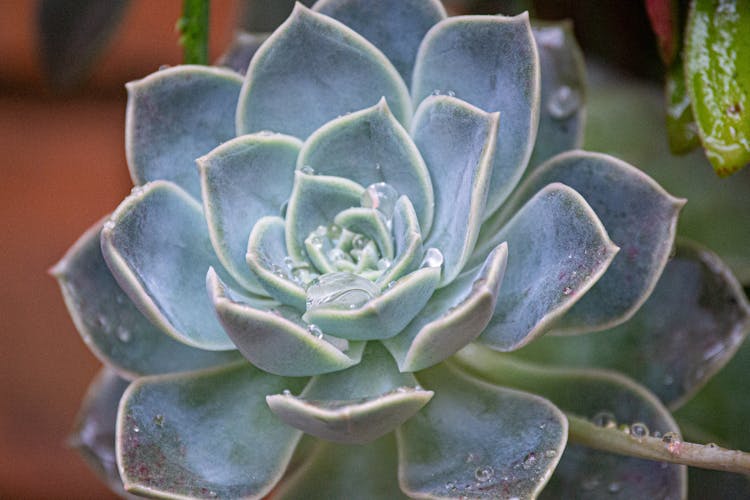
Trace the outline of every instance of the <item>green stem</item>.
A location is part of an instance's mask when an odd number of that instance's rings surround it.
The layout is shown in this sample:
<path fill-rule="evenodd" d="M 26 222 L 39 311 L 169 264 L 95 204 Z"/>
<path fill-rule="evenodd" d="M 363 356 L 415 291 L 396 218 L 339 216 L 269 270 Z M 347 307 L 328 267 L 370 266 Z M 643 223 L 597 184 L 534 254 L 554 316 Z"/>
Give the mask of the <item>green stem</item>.
<path fill-rule="evenodd" d="M 183 16 L 177 21 L 177 29 L 180 35 L 179 42 L 183 47 L 183 64 L 200 64 L 204 65 L 208 64 L 209 5 L 211 0 L 183 0 Z"/>
<path fill-rule="evenodd" d="M 713 444 L 705 445 L 682 441 L 678 436 L 669 434 L 661 438 L 647 436 L 637 437 L 614 427 L 601 427 L 580 416 L 566 413 L 569 423 L 569 440 L 574 443 L 601 450 L 645 459 L 682 464 L 697 467 L 746 474 L 750 474 L 750 454 L 739 451 L 725 449 Z"/>

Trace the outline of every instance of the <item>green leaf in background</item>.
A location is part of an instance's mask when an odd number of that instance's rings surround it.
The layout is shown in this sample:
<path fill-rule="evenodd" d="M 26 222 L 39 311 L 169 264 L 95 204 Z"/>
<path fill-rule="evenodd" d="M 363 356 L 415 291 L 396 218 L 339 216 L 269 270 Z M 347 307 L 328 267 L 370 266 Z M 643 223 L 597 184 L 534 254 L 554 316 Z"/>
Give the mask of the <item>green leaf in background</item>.
<path fill-rule="evenodd" d="M 685 50 L 685 76 L 688 92 L 691 98 L 700 136 L 708 158 L 719 176 L 728 176 L 750 163 L 750 29 L 750 0 L 697 0 L 692 3 L 686 31 Z"/>
<path fill-rule="evenodd" d="M 45 73 L 53 87 L 60 89 L 68 89 L 80 83 L 90 72 L 98 57 L 103 51 L 126 13 L 129 0 L 111 0 L 104 2 L 97 0 L 42 0 L 38 3 L 37 18 L 37 25 L 39 41 L 39 56 Z"/>
<path fill-rule="evenodd" d="M 669 69 L 666 74 L 666 98 L 667 102 L 666 117 L 666 124 L 670 150 L 675 154 L 685 154 L 700 146 L 700 140 L 698 129 L 692 109 L 690 97 L 685 83 L 683 62 L 680 57 Z"/>
<path fill-rule="evenodd" d="M 183 64 L 199 64 L 204 65 L 208 64 L 208 42 L 209 20 L 209 0 L 184 0 L 183 5 L 183 15 L 177 22 L 176 28 L 180 35 L 179 42 L 183 49 Z"/>

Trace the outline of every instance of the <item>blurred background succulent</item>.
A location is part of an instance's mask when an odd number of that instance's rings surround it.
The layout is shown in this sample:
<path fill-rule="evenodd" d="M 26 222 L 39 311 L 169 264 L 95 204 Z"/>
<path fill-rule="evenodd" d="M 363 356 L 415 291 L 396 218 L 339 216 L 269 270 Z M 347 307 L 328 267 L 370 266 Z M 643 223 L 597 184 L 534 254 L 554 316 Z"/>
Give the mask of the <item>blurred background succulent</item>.
<path fill-rule="evenodd" d="M 54 269 L 73 319 L 87 344 L 108 366 L 89 391 L 77 428 L 79 443 L 113 486 L 148 496 L 259 497 L 271 492 L 282 497 L 362 498 L 431 497 L 565 497 L 680 498 L 686 495 L 686 468 L 681 463 L 748 472 L 747 455 L 683 442 L 667 406 L 677 409 L 734 355 L 750 329 L 750 307 L 736 278 L 713 253 L 692 242 L 675 240 L 678 213 L 684 204 L 635 167 L 604 154 L 581 151 L 585 113 L 584 65 L 568 24 L 530 24 L 527 15 L 446 17 L 441 3 L 431 0 L 386 1 L 322 0 L 309 9 L 300 4 L 271 36 L 240 35 L 219 68 L 189 65 L 166 68 L 129 85 L 125 144 L 134 190 L 112 214 L 88 230 Z"/>

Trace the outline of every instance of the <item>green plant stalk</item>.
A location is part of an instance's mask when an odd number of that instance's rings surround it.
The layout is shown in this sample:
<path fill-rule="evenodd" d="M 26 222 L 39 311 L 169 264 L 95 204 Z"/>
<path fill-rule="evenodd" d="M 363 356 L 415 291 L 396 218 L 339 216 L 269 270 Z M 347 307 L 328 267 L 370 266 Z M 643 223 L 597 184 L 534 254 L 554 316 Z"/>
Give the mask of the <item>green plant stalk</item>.
<path fill-rule="evenodd" d="M 750 474 L 750 454 L 735 450 L 729 450 L 713 444 L 704 445 L 683 441 L 679 438 L 669 436 L 660 438 L 649 436 L 637 437 L 616 427 L 601 427 L 580 416 L 566 413 L 569 423 L 569 440 L 574 443 L 609 452 L 646 459 L 682 464 L 702 468 L 746 474 Z"/>
<path fill-rule="evenodd" d="M 208 64 L 208 44 L 209 22 L 210 0 L 184 0 L 182 17 L 178 20 L 176 28 L 180 35 L 179 42 L 183 49 L 183 64 L 197 64 L 204 65 Z"/>

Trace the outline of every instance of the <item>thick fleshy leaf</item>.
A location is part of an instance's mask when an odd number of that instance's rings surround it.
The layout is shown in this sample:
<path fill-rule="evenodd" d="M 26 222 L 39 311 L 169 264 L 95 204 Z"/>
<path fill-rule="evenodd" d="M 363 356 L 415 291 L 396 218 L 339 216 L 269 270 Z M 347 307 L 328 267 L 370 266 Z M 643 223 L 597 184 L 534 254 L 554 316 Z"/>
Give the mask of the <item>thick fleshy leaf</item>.
<path fill-rule="evenodd" d="M 269 309 L 261 309 L 245 302 L 223 283 L 211 269 L 206 277 L 207 287 L 213 301 L 218 316 L 227 333 L 239 350 L 251 363 L 264 371 L 283 376 L 307 376 L 334 371 L 341 370 L 359 362 L 364 345 L 360 343 L 345 343 L 342 349 L 332 343 L 321 333 L 305 324 L 298 312 L 288 307 L 280 306 Z"/>
<path fill-rule="evenodd" d="M 71 248 L 51 272 L 58 280 L 69 312 L 84 341 L 96 356 L 123 377 L 131 379 L 141 375 L 157 374 L 200 369 L 228 363 L 240 359 L 237 352 L 219 352 L 196 349 L 176 340 L 159 329 L 144 317 L 114 279 L 102 255 L 100 237 L 103 220 L 87 231 Z"/>
<path fill-rule="evenodd" d="M 517 349 L 544 333 L 590 289 L 608 268 L 618 250 L 609 238 L 602 223 L 580 194 L 563 184 L 553 183 L 543 188 L 529 200 L 496 236 L 495 241 L 508 241 L 509 255 L 504 284 L 500 291 L 495 312 L 485 332 L 480 336 L 479 341 L 497 350 L 505 351 Z"/>
<path fill-rule="evenodd" d="M 625 373 L 649 388 L 667 405 L 676 406 L 691 396 L 731 358 L 750 330 L 750 307 L 739 284 L 716 255 L 695 244 L 679 240 L 675 256 L 668 262 L 656 287 L 650 297 L 629 321 L 609 331 L 571 337 L 547 337 L 540 339 L 518 353 L 522 356 L 544 364 L 609 368 Z"/>
<path fill-rule="evenodd" d="M 200 184 L 195 159 L 205 154 L 221 143 L 235 136 L 234 114 L 242 82 L 241 76 L 227 69 L 186 65 L 166 69 L 156 72 L 139 81 L 131 82 L 126 85 L 129 95 L 126 116 L 126 155 L 133 183 L 139 185 L 155 180 L 168 180 L 176 183 L 196 198 L 200 197 Z"/>
<path fill-rule="evenodd" d="M 264 395 L 285 389 L 298 390 L 304 385 L 304 379 L 282 378 L 262 372 L 244 362 L 229 368 L 185 374 L 145 377 L 134 382 L 125 393 L 119 409 L 117 424 L 117 459 L 126 489 L 143 495 L 177 497 L 263 498 L 281 477 L 301 435 L 278 420 L 264 403 Z"/>
<path fill-rule="evenodd" d="M 396 70 L 383 54 L 364 38 L 341 23 L 326 16 L 316 13 L 297 3 L 290 17 L 274 32 L 253 57 L 240 96 L 236 117 L 237 135 L 265 130 L 289 134 L 304 139 L 324 124 L 340 115 L 363 109 L 376 103 L 381 97 L 385 97 L 400 123 L 407 123 L 411 106 L 407 88 Z"/>
<path fill-rule="evenodd" d="M 318 174 L 348 178 L 363 186 L 384 182 L 393 187 L 399 194 L 407 196 L 414 206 L 424 233 L 428 232 L 432 223 L 434 206 L 433 191 L 430 175 L 419 151 L 405 130 L 391 112 L 384 98 L 377 105 L 338 118 L 318 129 L 306 142 L 298 159 L 298 168 L 309 166 Z"/>
<path fill-rule="evenodd" d="M 585 68 L 582 53 L 576 41 L 570 21 L 558 23 L 541 23 L 533 26 L 533 34 L 538 48 L 541 74 L 541 96 L 538 132 L 529 164 L 529 168 L 537 166 L 558 153 L 582 147 L 585 116 Z M 505 117 L 501 116 L 501 128 Z"/>
<path fill-rule="evenodd" d="M 697 0 L 692 2 L 685 34 L 685 48 L 684 53 L 685 79 L 699 133 L 707 156 L 719 176 L 728 176 L 750 163 L 750 36 L 746 30 L 750 20 L 750 3 L 738 1 L 716 3 L 710 0 Z"/>
<path fill-rule="evenodd" d="M 680 211 L 677 234 L 706 244 L 725 261 L 744 285 L 750 285 L 750 231 L 740 231 L 736 229 L 750 227 L 750 168 L 736 173 L 732 182 L 726 182 L 715 175 L 702 152 L 696 151 L 686 156 L 678 157 L 671 154 L 665 141 L 654 140 L 658 136 L 665 136 L 663 89 L 604 71 L 600 68 L 590 73 L 592 77 L 587 97 L 589 102 L 585 141 L 586 148 L 607 153 L 636 165 L 672 193 L 690 200 L 700 200 L 699 203 L 690 202 Z M 618 126 L 614 128 L 610 126 L 612 116 L 618 116 Z"/>
<path fill-rule="evenodd" d="M 221 268 L 212 248 L 200 204 L 173 183 L 162 181 L 154 181 L 142 187 L 135 188 L 133 193 L 123 201 L 104 226 L 101 233 L 102 252 L 117 282 L 146 317 L 175 338 L 188 345 L 208 350 L 226 350 L 235 348 L 215 317 L 210 300 L 205 291 L 205 273 L 209 267 Z"/>
<path fill-rule="evenodd" d="M 396 201 L 392 221 L 392 233 L 395 250 L 395 256 L 390 266 L 386 268 L 376 282 L 382 287 L 386 287 L 392 282 L 412 271 L 419 265 L 423 255 L 422 237 L 418 220 L 413 206 L 407 197 L 403 196 Z"/>
<path fill-rule="evenodd" d="M 37 3 L 37 22 L 39 50 L 42 65 L 47 77 L 56 88 L 67 90 L 82 82 L 89 74 L 98 58 L 102 55 L 125 16 L 130 0 L 114 0 L 106 2 L 95 0 L 81 0 L 74 2 L 54 0 L 43 0 Z"/>
<path fill-rule="evenodd" d="M 435 180 L 434 191 L 436 208 L 431 231 L 424 245 L 439 248 L 444 255 L 444 269 L 441 285 L 449 284 L 462 270 L 476 242 L 488 193 L 493 158 L 497 141 L 498 113 L 487 113 L 456 98 L 448 96 L 431 96 L 423 101 L 416 112 L 412 128 L 412 135 L 424 158 L 431 175 Z"/>
<path fill-rule="evenodd" d="M 548 480 L 559 460 L 567 438 L 567 422 L 563 414 L 549 402 L 537 396 L 495 386 L 467 376 L 456 369 L 445 365 L 440 365 L 418 374 L 422 385 L 435 391 L 433 399 L 426 407 L 397 430 L 400 468 L 399 475 L 402 490 L 411 497 L 448 498 L 534 498 Z"/>
<path fill-rule="evenodd" d="M 486 208 L 479 216 L 484 219 L 497 209 L 516 185 L 528 163 L 535 140 L 539 118 L 540 74 L 538 54 L 526 13 L 513 17 L 491 16 L 471 16 L 453 17 L 440 22 L 428 32 L 418 52 L 412 86 L 412 95 L 416 105 L 433 93 L 444 93 L 455 96 L 490 113 L 500 111 L 502 115 L 497 132 L 497 150 L 491 159 L 493 166 Z M 435 184 L 442 185 L 444 180 L 437 178 Z"/>
<path fill-rule="evenodd" d="M 371 208 L 357 207 L 352 207 L 341 212 L 334 218 L 334 223 L 339 226 L 368 237 L 375 242 L 382 257 L 391 261 L 394 257 L 394 245 L 387 219 L 379 210 Z"/>
<path fill-rule="evenodd" d="M 454 360 L 467 372 L 495 384 L 529 391 L 547 398 L 562 410 L 584 418 L 593 418 L 598 425 L 614 426 L 620 423 L 628 425 L 638 423 L 646 425 L 645 431 L 674 432 L 679 437 L 679 430 L 672 417 L 654 395 L 640 385 L 617 373 L 598 370 L 554 368 L 526 363 L 505 354 L 497 353 L 474 344 L 459 352 Z M 561 461 L 547 487 L 542 494 L 542 498 L 583 498 L 587 499 L 612 498 L 630 499 L 639 498 L 684 498 L 686 493 L 686 467 L 611 454 L 569 442 Z"/>
<path fill-rule="evenodd" d="M 224 66 L 242 75 L 245 75 L 253 56 L 271 33 L 251 33 L 239 30 L 235 32 L 230 44 L 216 63 L 217 66 Z"/>
<path fill-rule="evenodd" d="M 404 372 L 417 371 L 433 365 L 449 357 L 475 339 L 483 331 L 490 320 L 495 309 L 497 298 L 506 268 L 508 250 L 506 244 L 501 244 L 488 256 L 483 266 L 477 271 L 472 270 L 463 274 L 448 286 L 439 290 L 417 316 L 400 335 L 383 342 L 399 365 L 399 369 Z"/>
<path fill-rule="evenodd" d="M 685 201 L 671 196 L 652 179 L 636 168 L 618 159 L 598 153 L 574 151 L 558 155 L 547 162 L 526 180 L 499 216 L 491 221 L 500 225 L 489 224 L 482 228 L 482 235 L 495 242 L 493 227 L 502 227 L 502 221 L 522 203 L 544 186 L 552 182 L 562 182 L 579 192 L 601 220 L 610 237 L 621 249 L 604 276 L 554 327 L 557 333 L 576 334 L 609 328 L 628 320 L 646 299 L 653 289 L 673 247 L 678 214 Z"/>
<path fill-rule="evenodd" d="M 237 138 L 223 144 L 197 160 L 200 172 L 204 207 L 211 240 L 218 257 L 225 267 L 240 284 L 256 293 L 265 292 L 256 277 L 247 266 L 245 258 L 250 232 L 260 217 L 279 214 L 283 205 L 287 201 L 293 186 L 295 163 L 301 144 L 296 138 L 280 135 L 254 134 Z"/>
<path fill-rule="evenodd" d="M 412 73 L 418 49 L 423 38 L 432 26 L 446 17 L 444 8 L 438 0 L 381 0 L 377 2 L 366 0 L 319 0 L 312 9 L 337 19 L 363 36 L 382 51 L 393 64 L 407 84 L 412 81 Z"/>
<path fill-rule="evenodd" d="M 294 278 L 292 271 L 286 263 L 287 254 L 285 239 L 285 224 L 282 218 L 269 216 L 263 218 L 256 222 L 252 229 L 248 243 L 246 261 L 250 269 L 268 294 L 283 304 L 291 306 L 301 311 L 305 309 L 306 297 L 305 289 Z"/>
<path fill-rule="evenodd" d="M 314 377 L 299 397 L 288 393 L 272 395 L 266 398 L 270 408 L 282 421 L 307 433 L 330 441 L 356 444 L 367 443 L 388 433 L 418 412 L 433 397 L 433 392 L 421 389 L 413 375 L 401 373 L 387 351 L 377 343 L 369 343 L 359 364 L 344 371 Z"/>
<path fill-rule="evenodd" d="M 360 307 L 352 309 L 337 307 L 317 307 L 306 312 L 303 317 L 307 322 L 319 326 L 322 330 L 338 337 L 355 340 L 365 340 L 386 339 L 398 334 L 425 306 L 437 287 L 441 274 L 441 268 L 427 266 L 404 276 L 388 287 L 379 295 L 371 299 Z"/>
<path fill-rule="evenodd" d="M 319 442 L 303 466 L 281 482 L 274 491 L 274 497 L 283 500 L 310 500 L 311 485 L 314 485 L 315 495 L 320 499 L 401 500 L 407 498 L 399 488 L 397 478 L 398 461 L 395 436 L 391 434 L 365 445 L 345 445 L 328 442 Z"/>
<path fill-rule="evenodd" d="M 652 29 L 657 38 L 660 55 L 665 65 L 668 66 L 672 63 L 679 49 L 679 13 L 678 2 L 675 0 L 646 0 L 645 5 Z"/>
<path fill-rule="evenodd" d="M 304 253 L 304 241 L 316 227 L 330 225 L 338 213 L 348 208 L 360 206 L 360 198 L 364 190 L 362 186 L 345 178 L 308 174 L 298 169 L 295 174 L 294 188 L 289 203 L 286 214 L 286 242 L 288 254 L 294 259 L 300 261 L 305 260 Z"/>
<path fill-rule="evenodd" d="M 76 419 L 73 431 L 68 441 L 71 446 L 75 447 L 102 480 L 121 497 L 130 499 L 135 497 L 125 492 L 116 463 L 115 448 L 115 439 L 117 408 L 121 397 L 128 385 L 127 381 L 121 378 L 113 371 L 105 368 L 100 371 L 89 386 Z"/>

